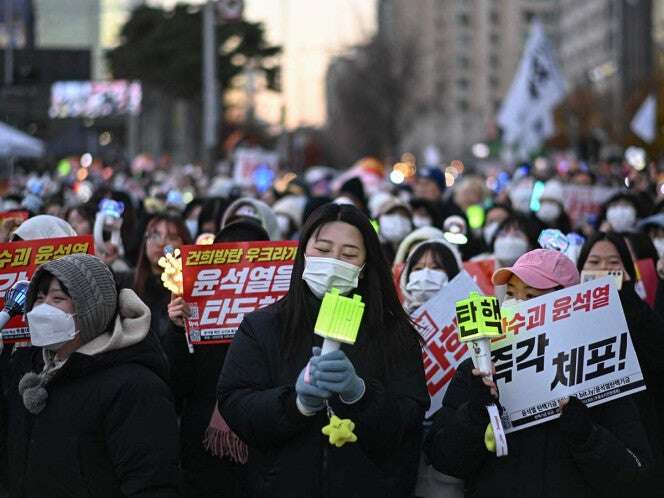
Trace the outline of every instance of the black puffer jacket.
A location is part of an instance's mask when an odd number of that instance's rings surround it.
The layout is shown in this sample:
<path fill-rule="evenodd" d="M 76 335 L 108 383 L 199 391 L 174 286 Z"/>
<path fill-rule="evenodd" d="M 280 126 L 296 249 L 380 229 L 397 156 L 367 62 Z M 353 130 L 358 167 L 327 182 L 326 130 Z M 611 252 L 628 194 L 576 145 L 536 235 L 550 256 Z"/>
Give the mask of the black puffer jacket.
<path fill-rule="evenodd" d="M 45 408 L 36 416 L 26 411 L 16 386 L 23 373 L 14 368 L 12 381 L 5 385 L 13 386 L 5 394 L 9 402 L 7 430 L 8 470 L 11 496 L 18 498 L 69 498 L 78 497 L 111 498 L 127 496 L 146 498 L 173 498 L 177 496 L 178 475 L 177 458 L 177 422 L 171 394 L 167 384 L 168 369 L 156 338 L 147 332 L 147 317 L 145 315 L 143 339 L 137 343 L 135 330 L 133 344 L 117 349 L 112 346 L 96 354 L 73 353 L 46 386 L 48 398 Z"/>
<path fill-rule="evenodd" d="M 648 491 L 644 491 L 643 496 L 662 496 L 664 492 L 664 459 L 663 455 L 664 445 L 664 319 L 637 295 L 632 284 L 626 281 L 619 293 L 631 338 L 635 349 L 646 384 L 647 389 L 632 396 L 639 410 L 642 422 L 647 432 L 654 460 L 654 465 L 649 475 Z"/>
<path fill-rule="evenodd" d="M 216 387 L 229 345 L 225 344 L 205 345 L 195 346 L 193 354 L 188 351 L 186 342 L 184 329 L 171 324 L 165 343 L 166 352 L 171 362 L 172 387 L 181 407 L 180 420 L 180 440 L 181 462 L 183 473 L 183 496 L 190 498 L 214 497 L 233 498 L 240 495 L 238 483 L 239 464 L 233 462 L 227 458 L 221 459 L 204 448 L 203 442 L 216 402 Z"/>
<path fill-rule="evenodd" d="M 557 419 L 507 435 L 509 455 L 499 458 L 487 451 L 484 442 L 486 423 L 476 424 L 470 416 L 468 406 L 472 364 L 469 358 L 461 364 L 445 395 L 441 409 L 434 415 L 434 425 L 425 442 L 425 453 L 435 468 L 442 472 L 466 480 L 466 497 L 479 498 L 574 498 L 639 496 L 630 494 L 642 483 L 645 468 L 651 463 L 650 450 L 635 405 L 631 399 L 621 398 L 589 409 L 594 425 L 591 435 L 583 445 L 576 446 L 563 437 Z"/>
<path fill-rule="evenodd" d="M 403 349 L 398 367 L 393 373 L 386 373 L 379 344 L 362 344 L 362 329 L 355 347 L 342 347 L 366 386 L 366 395 L 355 405 L 344 405 L 333 398 L 330 403 L 339 418 L 350 418 L 355 422 L 358 441 L 339 448 L 331 446 L 320 430 L 329 422 L 323 411 L 312 417 L 304 417 L 296 407 L 295 381 L 310 358 L 311 346 L 323 341 L 312 333 L 312 343 L 307 345 L 293 361 L 284 361 L 280 355 L 279 338 L 283 324 L 276 304 L 246 316 L 227 354 L 218 390 L 223 415 L 232 429 L 249 445 L 249 459 L 245 484 L 249 496 L 257 498 L 313 498 L 322 497 L 367 498 L 410 497 L 416 478 L 423 418 L 429 402 L 424 376 L 419 345 L 414 335 L 411 346 Z"/>

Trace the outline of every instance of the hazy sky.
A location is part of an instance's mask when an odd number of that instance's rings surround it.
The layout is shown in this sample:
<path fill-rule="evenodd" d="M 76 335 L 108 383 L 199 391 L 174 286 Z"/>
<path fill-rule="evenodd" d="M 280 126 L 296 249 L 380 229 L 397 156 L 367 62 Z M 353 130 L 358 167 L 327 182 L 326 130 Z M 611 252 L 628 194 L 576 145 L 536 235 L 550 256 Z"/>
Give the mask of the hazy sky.
<path fill-rule="evenodd" d="M 282 95 L 265 91 L 258 95 L 256 101 L 257 116 L 273 124 L 279 124 L 281 104 L 286 107 L 286 123 L 288 127 L 323 124 L 325 117 L 325 71 L 330 58 L 352 45 L 365 40 L 376 30 L 376 0 L 245 0 L 245 19 L 264 23 L 270 43 L 282 45 L 284 49 L 282 64 Z M 131 6 L 140 4 L 142 0 L 102 0 L 104 14 L 101 33 L 104 46 L 109 47 L 117 43 L 117 36 Z M 198 4 L 206 0 L 147 0 L 148 4 L 171 8 L 178 2 Z"/>
<path fill-rule="evenodd" d="M 284 46 L 283 71 L 283 97 L 265 96 L 258 99 L 258 114 L 274 122 L 278 120 L 281 98 L 285 99 L 287 126 L 292 127 L 304 124 L 322 124 L 325 116 L 325 87 L 324 78 L 327 64 L 331 57 L 341 52 L 347 47 L 367 38 L 374 32 L 376 21 L 376 0 L 246 0 L 245 17 L 249 20 L 263 22 L 267 28 L 269 40 Z"/>

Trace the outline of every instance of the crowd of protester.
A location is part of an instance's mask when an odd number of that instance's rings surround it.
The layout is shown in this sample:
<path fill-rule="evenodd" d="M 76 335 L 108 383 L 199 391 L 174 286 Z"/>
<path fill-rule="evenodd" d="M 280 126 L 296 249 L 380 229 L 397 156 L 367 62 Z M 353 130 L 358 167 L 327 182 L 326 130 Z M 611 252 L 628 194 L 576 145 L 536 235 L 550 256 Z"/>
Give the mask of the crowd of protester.
<path fill-rule="evenodd" d="M 419 164 L 414 175 L 397 184 L 381 171 L 342 172 L 315 166 L 298 175 L 284 173 L 265 189 L 220 175 L 208 179 L 198 167 L 129 171 L 92 168 L 85 174 L 16 174 L 1 199 L 0 212 L 28 211 L 27 221 L 6 217 L 0 227 L 0 243 L 91 234 L 97 255 L 72 255 L 41 265 L 31 280 L 24 308 L 33 344 L 7 345 L 2 353 L 3 483 L 10 497 L 337 497 L 519 497 L 660 496 L 664 487 L 662 452 L 664 445 L 664 220 L 664 197 L 655 165 L 641 172 L 620 161 L 589 166 L 580 162 L 538 158 L 534 163 L 484 172 Z M 564 405 L 560 419 L 509 435 L 510 456 L 499 459 L 485 448 L 486 406 L 501 397 L 489 375 L 463 361 L 434 416 L 425 418 L 430 403 L 422 362 L 421 341 L 408 315 L 426 303 L 471 262 L 493 261 L 496 293 L 503 302 L 517 303 L 578 284 L 581 270 L 621 270 L 621 303 L 648 390 L 591 409 L 572 396 Z M 168 251 L 193 243 L 260 241 L 299 240 L 288 294 L 279 302 L 246 315 L 232 343 L 189 348 L 183 322 L 192 313 L 186 302 L 163 287 L 159 259 Z M 322 296 L 332 288 L 360 294 L 366 307 L 357 344 L 321 355 L 322 339 L 312 333 Z M 321 433 L 330 409 L 355 421 L 358 443 L 335 449 Z M 577 251 L 564 255 L 540 243 L 545 229 L 557 229 Z M 656 283 L 649 302 L 637 262 L 650 261 Z M 540 277 L 522 269 L 540 266 Z"/>

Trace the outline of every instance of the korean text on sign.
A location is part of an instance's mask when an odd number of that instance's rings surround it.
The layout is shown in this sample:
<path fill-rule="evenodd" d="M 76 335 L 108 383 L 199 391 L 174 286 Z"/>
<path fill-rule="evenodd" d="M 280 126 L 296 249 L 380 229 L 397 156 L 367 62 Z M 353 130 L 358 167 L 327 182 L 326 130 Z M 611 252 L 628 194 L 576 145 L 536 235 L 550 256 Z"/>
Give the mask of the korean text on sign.
<path fill-rule="evenodd" d="M 282 298 L 288 291 L 297 245 L 296 241 L 224 243 L 211 245 L 186 246 L 182 248 L 184 298 L 193 313 L 186 323 L 186 329 L 193 344 L 207 344 L 226 343 L 231 341 L 245 314 L 273 303 Z"/>
<path fill-rule="evenodd" d="M 67 255 L 81 253 L 94 254 L 94 244 L 91 236 L 82 236 L 78 237 L 68 237 L 15 242 L 0 244 L 0 307 L 4 306 L 4 295 L 17 281 L 29 280 L 39 266 L 47 262 Z M 3 340 L 8 343 L 29 340 L 28 328 L 22 315 L 11 318 L 2 331 Z"/>
<path fill-rule="evenodd" d="M 440 408 L 445 392 L 456 371 L 457 367 L 468 355 L 468 347 L 461 342 L 458 338 L 455 302 L 465 298 L 472 292 L 480 292 L 472 278 L 463 270 L 437 294 L 421 307 L 412 313 L 412 317 L 425 344 L 423 351 L 423 360 L 428 391 L 431 398 L 431 407 L 425 416 L 429 417 Z"/>
<path fill-rule="evenodd" d="M 503 420 L 507 433 L 545 422 L 559 416 L 558 400 L 570 396 L 576 396 L 590 406 L 601 403 L 645 389 L 642 373 L 633 347 L 614 281 L 609 276 L 523 302 L 514 308 L 503 308 L 503 325 L 506 335 L 492 342 L 492 358 L 496 371 L 495 379 L 500 391 L 501 403 L 505 409 Z"/>

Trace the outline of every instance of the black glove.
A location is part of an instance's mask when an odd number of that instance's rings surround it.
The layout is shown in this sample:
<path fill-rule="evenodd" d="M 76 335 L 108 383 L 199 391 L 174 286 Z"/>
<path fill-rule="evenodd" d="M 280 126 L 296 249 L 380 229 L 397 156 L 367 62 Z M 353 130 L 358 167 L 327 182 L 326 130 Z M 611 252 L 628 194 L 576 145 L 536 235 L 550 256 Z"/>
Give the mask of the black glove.
<path fill-rule="evenodd" d="M 562 413 L 560 417 L 560 428 L 565 437 L 572 443 L 580 445 L 586 442 L 590 436 L 593 429 L 593 423 L 586 405 L 576 397 L 571 396 L 566 406 L 562 409 Z"/>
<path fill-rule="evenodd" d="M 469 398 L 469 414 L 473 422 L 487 424 L 489 423 L 490 418 L 485 406 L 498 403 L 491 393 L 491 388 L 484 384 L 482 377 L 471 375 Z"/>

